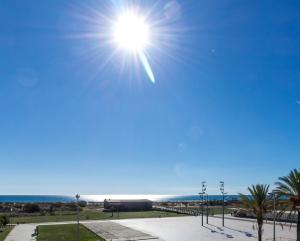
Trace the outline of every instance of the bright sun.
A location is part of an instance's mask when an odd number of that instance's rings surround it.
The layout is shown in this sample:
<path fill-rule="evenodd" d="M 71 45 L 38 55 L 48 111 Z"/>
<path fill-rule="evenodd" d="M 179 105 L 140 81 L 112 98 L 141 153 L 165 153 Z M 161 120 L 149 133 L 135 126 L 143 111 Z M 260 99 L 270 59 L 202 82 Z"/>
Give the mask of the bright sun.
<path fill-rule="evenodd" d="M 118 18 L 114 26 L 114 40 L 118 46 L 126 50 L 134 52 L 141 52 L 149 43 L 149 28 L 143 17 L 130 12 L 122 15 Z"/>

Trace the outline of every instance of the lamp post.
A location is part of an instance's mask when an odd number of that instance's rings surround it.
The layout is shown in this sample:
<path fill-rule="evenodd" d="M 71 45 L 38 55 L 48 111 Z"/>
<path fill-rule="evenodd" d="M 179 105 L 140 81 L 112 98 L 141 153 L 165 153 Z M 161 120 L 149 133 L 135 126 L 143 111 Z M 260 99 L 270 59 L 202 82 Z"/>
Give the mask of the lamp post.
<path fill-rule="evenodd" d="M 202 181 L 202 191 L 198 194 L 201 195 L 201 214 L 202 218 L 201 221 L 202 219 L 201 225 L 204 226 L 203 223 L 203 222 L 204 206 L 203 208 L 204 200 L 204 196 L 206 189 L 206 182 L 204 181 Z"/>
<path fill-rule="evenodd" d="M 276 241 L 276 236 L 275 238 L 276 234 L 276 227 L 275 229 L 276 225 L 276 212 L 275 208 L 276 204 L 276 195 L 274 192 L 273 197 L 273 241 Z"/>
<path fill-rule="evenodd" d="M 276 200 L 277 196 L 276 193 L 273 193 L 273 241 L 276 241 Z"/>
<path fill-rule="evenodd" d="M 78 194 L 77 193 L 75 197 L 77 201 L 77 241 L 81 240 L 80 239 L 80 235 L 79 228 L 80 228 L 79 223 L 79 201 L 80 195 Z"/>
<path fill-rule="evenodd" d="M 198 193 L 200 201 L 200 205 L 202 208 L 202 193 L 200 192 Z"/>
<path fill-rule="evenodd" d="M 276 241 L 276 202 L 277 196 L 275 192 L 271 192 L 273 193 L 269 193 L 271 199 L 273 199 L 273 241 Z"/>
<path fill-rule="evenodd" d="M 13 223 L 13 208 L 11 205 L 10 210 L 10 218 L 9 220 L 11 227 Z"/>
<path fill-rule="evenodd" d="M 225 192 L 224 181 L 220 181 L 220 189 L 222 196 L 222 225 L 224 228 L 224 222 L 225 206 L 225 194 L 226 194 Z"/>
<path fill-rule="evenodd" d="M 208 225 L 208 217 L 209 213 L 208 202 L 208 195 L 206 192 L 206 222 Z"/>

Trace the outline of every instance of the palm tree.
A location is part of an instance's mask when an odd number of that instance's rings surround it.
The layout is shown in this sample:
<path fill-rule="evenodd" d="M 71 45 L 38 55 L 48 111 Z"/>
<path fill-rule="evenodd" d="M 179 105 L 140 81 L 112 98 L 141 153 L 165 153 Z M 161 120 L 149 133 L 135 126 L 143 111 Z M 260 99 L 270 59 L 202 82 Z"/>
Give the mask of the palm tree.
<path fill-rule="evenodd" d="M 293 211 L 297 212 L 298 219 L 297 222 L 297 241 L 300 241 L 300 170 L 295 169 L 291 171 L 290 171 L 289 175 L 282 177 L 278 177 L 279 181 L 275 183 L 277 186 L 276 192 L 280 195 L 285 197 L 288 198 L 288 202 L 291 206 L 291 211 Z"/>
<path fill-rule="evenodd" d="M 264 216 L 270 208 L 270 204 L 268 196 L 269 186 L 269 185 L 258 184 L 256 185 L 252 185 L 252 187 L 248 187 L 248 191 L 249 191 L 251 195 L 250 197 L 246 195 L 242 194 L 239 194 L 241 200 L 246 208 L 249 209 L 255 214 L 257 222 L 258 228 L 258 241 L 262 241 L 262 232 L 263 222 Z"/>

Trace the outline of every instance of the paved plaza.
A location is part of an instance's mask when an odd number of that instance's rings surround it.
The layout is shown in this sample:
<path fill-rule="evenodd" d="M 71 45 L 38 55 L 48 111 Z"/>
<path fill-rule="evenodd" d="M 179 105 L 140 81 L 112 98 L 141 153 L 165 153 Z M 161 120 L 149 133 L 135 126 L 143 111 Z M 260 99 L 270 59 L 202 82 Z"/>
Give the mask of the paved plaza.
<path fill-rule="evenodd" d="M 147 234 L 137 230 L 130 228 L 127 227 L 114 222 L 106 221 L 108 222 L 102 222 L 84 223 L 83 225 L 93 232 L 95 233 L 106 240 L 113 241 L 124 241 L 128 240 L 133 241 L 141 240 L 158 239 L 155 237 Z"/>
<path fill-rule="evenodd" d="M 120 220 L 114 222 L 118 223 L 144 232 L 160 238 L 161 240 L 168 241 L 221 241 L 225 240 L 248 241 L 252 241 L 257 240 L 257 230 L 252 228 L 257 226 L 256 225 L 255 221 L 246 221 L 227 219 L 225 221 L 225 228 L 222 227 L 222 221 L 220 218 L 212 217 L 209 218 L 209 224 L 205 224 L 203 228 L 201 225 L 201 217 L 195 217 L 187 216 L 189 217 L 168 218 L 164 218 Z M 284 226 L 283 230 L 281 226 L 277 225 L 276 230 L 277 231 L 276 240 L 287 241 L 294 241 L 296 237 L 296 232 L 295 227 Z M 271 241 L 273 236 L 273 226 L 270 224 L 264 224 L 264 229 L 263 240 Z"/>
<path fill-rule="evenodd" d="M 32 237 L 33 232 L 34 233 L 36 226 L 37 225 L 29 224 L 24 224 L 20 225 L 17 225 L 9 234 L 6 238 L 5 241 L 33 241 L 36 239 Z"/>
<path fill-rule="evenodd" d="M 106 237 L 108 241 L 115 240 L 137 240 L 141 239 L 153 241 L 222 241 L 226 240 L 247 241 L 257 241 L 257 235 L 256 224 L 255 220 L 249 220 L 225 219 L 225 229 L 221 225 L 222 221 L 221 218 L 213 217 L 209 217 L 209 224 L 204 223 L 204 227 L 201 226 L 201 217 L 196 217 L 189 216 L 185 217 L 161 218 L 133 219 L 107 221 L 83 221 L 81 223 L 96 233 L 99 232 L 108 232 L 111 236 Z M 77 223 L 75 222 L 51 222 L 53 223 L 30 224 L 25 224 L 17 225 L 4 241 L 30 241 L 34 240 L 31 236 L 34 232 L 35 227 L 41 225 L 55 225 Z M 295 226 L 291 227 L 287 225 L 283 227 L 276 225 L 276 236 L 278 241 L 296 241 L 296 231 Z M 273 227 L 271 223 L 264 224 L 263 241 L 272 241 Z"/>

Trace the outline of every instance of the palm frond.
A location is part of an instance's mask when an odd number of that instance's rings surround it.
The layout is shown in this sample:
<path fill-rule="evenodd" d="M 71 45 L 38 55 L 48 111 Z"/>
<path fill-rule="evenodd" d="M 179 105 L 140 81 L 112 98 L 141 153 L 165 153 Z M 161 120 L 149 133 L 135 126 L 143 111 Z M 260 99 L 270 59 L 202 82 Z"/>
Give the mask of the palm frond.
<path fill-rule="evenodd" d="M 300 199 L 300 170 L 295 169 L 291 171 L 290 172 L 287 176 L 277 178 L 280 180 L 275 183 L 277 185 L 276 192 L 280 195 L 288 197 L 289 199 L 288 201 L 292 203 L 294 208 L 295 208 L 295 206 L 299 205 Z"/>

